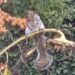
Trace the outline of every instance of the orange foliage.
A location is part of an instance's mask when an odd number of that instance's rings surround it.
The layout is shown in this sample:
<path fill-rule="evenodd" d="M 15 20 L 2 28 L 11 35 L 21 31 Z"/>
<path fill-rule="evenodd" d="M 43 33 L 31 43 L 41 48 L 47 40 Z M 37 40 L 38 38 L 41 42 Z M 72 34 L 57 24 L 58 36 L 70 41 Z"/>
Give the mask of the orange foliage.
<path fill-rule="evenodd" d="M 6 65 L 7 64 L 0 63 L 0 70 L 4 70 Z"/>
<path fill-rule="evenodd" d="M 0 33 L 3 32 L 7 32 L 8 31 L 5 26 L 5 22 L 11 22 L 12 26 L 15 26 L 13 27 L 18 26 L 19 26 L 21 30 L 22 29 L 25 29 L 26 23 L 26 19 L 25 18 L 15 17 L 14 17 L 7 13 L 1 10 L 0 11 Z"/>
<path fill-rule="evenodd" d="M 0 6 L 2 3 L 6 3 L 8 1 L 6 0 L 0 0 Z"/>
<path fill-rule="evenodd" d="M 12 17 L 11 21 L 12 25 L 12 26 L 16 26 L 16 25 L 20 27 L 21 29 L 25 29 L 26 23 L 26 19 L 24 18 L 16 17 Z"/>
<path fill-rule="evenodd" d="M 21 30 L 22 29 L 25 29 L 26 21 L 26 19 L 25 18 L 15 17 L 14 17 L 9 14 L 5 12 L 0 9 L 0 33 L 2 33 L 3 31 L 3 33 L 8 31 L 5 26 L 6 21 L 7 22 L 11 22 L 12 26 L 15 26 L 13 27 L 18 26 L 19 26 Z M 6 0 L 0 0 L 0 6 L 2 3 L 6 3 L 8 1 Z"/>

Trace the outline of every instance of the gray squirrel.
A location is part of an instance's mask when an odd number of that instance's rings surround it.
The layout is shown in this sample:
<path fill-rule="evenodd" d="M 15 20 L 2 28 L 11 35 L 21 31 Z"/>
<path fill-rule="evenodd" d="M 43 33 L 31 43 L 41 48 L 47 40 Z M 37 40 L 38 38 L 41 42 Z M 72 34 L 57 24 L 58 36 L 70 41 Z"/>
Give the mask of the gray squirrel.
<path fill-rule="evenodd" d="M 33 11 L 28 11 L 27 16 L 27 23 L 26 27 L 25 32 L 26 35 L 32 32 L 34 32 L 40 29 L 45 29 L 45 27 L 42 21 L 43 20 L 41 20 L 39 15 Z"/>
<path fill-rule="evenodd" d="M 41 70 L 48 69 L 51 65 L 53 61 L 53 59 L 47 52 L 46 46 L 44 46 L 47 39 L 44 34 L 39 34 L 34 37 L 34 42 L 40 44 L 38 45 L 36 51 L 37 49 L 37 56 L 35 60 L 33 61 L 34 65 L 34 68 L 38 70 Z M 25 35 L 27 35 L 31 33 L 41 29 L 45 29 L 45 27 L 41 19 L 40 20 L 40 16 L 36 13 L 35 12 L 35 11 L 30 10 L 29 12 L 28 10 L 27 17 L 27 23 L 25 31 Z"/>

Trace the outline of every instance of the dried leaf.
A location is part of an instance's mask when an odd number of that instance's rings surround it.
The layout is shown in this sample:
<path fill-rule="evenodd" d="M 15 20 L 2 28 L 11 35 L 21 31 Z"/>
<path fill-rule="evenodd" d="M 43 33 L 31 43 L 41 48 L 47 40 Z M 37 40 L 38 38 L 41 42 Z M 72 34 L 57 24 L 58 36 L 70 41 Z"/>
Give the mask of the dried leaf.
<path fill-rule="evenodd" d="M 3 73 L 3 75 L 12 75 L 10 69 L 9 71 L 7 64 L 6 67 Z"/>

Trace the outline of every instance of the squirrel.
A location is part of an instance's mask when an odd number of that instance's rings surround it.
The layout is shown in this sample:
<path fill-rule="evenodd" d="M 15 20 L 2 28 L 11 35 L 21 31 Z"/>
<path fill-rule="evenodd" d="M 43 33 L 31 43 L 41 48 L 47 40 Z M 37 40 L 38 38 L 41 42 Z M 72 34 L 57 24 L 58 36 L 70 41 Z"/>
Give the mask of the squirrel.
<path fill-rule="evenodd" d="M 35 60 L 33 62 L 34 64 L 34 68 L 38 70 L 42 70 L 47 69 L 49 68 L 53 61 L 52 57 L 51 59 L 50 56 L 47 52 L 47 51 L 45 43 L 47 38 L 44 36 L 46 35 L 40 34 L 36 35 L 34 38 L 34 42 L 37 43 L 38 43 L 37 50 L 37 56 Z M 30 10 L 27 12 L 27 23 L 25 31 L 26 36 L 27 35 L 31 33 L 41 29 L 45 29 L 45 27 L 41 19 L 40 20 L 40 16 L 36 13 L 34 12 L 36 11 Z"/>

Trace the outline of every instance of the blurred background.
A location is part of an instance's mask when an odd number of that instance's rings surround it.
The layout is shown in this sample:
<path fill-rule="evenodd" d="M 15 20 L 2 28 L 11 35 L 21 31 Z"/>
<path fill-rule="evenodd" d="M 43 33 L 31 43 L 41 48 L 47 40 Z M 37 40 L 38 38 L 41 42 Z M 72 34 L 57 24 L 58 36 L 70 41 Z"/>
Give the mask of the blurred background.
<path fill-rule="evenodd" d="M 46 28 L 54 28 L 59 29 L 63 31 L 67 39 L 74 41 L 75 41 L 75 0 L 8 0 L 7 2 L 0 5 L 1 10 L 11 15 L 12 16 L 24 18 L 26 17 L 26 12 L 32 8 L 33 6 L 36 10 L 36 11 L 40 16 Z M 60 52 L 62 51 L 57 52 L 53 49 L 49 49 L 50 52 L 53 56 L 54 61 L 52 66 L 46 71 L 41 71 L 39 72 L 32 67 L 32 64 L 33 66 L 31 59 L 32 61 L 32 57 L 27 61 L 27 65 L 25 64 L 20 64 L 20 65 L 17 70 L 20 73 L 18 74 L 17 75 L 75 75 L 75 53 L 72 54 L 73 58 L 69 59 L 71 60 L 66 60 L 65 62 L 65 60 L 62 62 L 58 62 L 66 56 L 68 56 L 70 53 L 70 51 Z M 6 22 L 5 24 L 6 28 L 10 31 L 7 33 L 0 34 L 0 50 L 3 49 L 10 44 L 15 40 L 19 38 L 20 36 L 24 35 L 25 28 L 24 30 L 21 30 L 18 26 L 14 27 L 11 24 L 11 23 Z M 17 55 L 17 51 L 19 54 L 18 50 L 18 47 L 16 46 L 12 48 L 11 49 L 13 50 L 9 51 L 9 64 L 11 68 L 13 66 L 18 59 Z M 0 59 L 4 61 L 4 56 Z M 24 42 L 21 44 L 24 45 Z M 31 45 L 31 42 L 28 44 Z M 17 74 L 13 74 L 15 75 Z"/>

